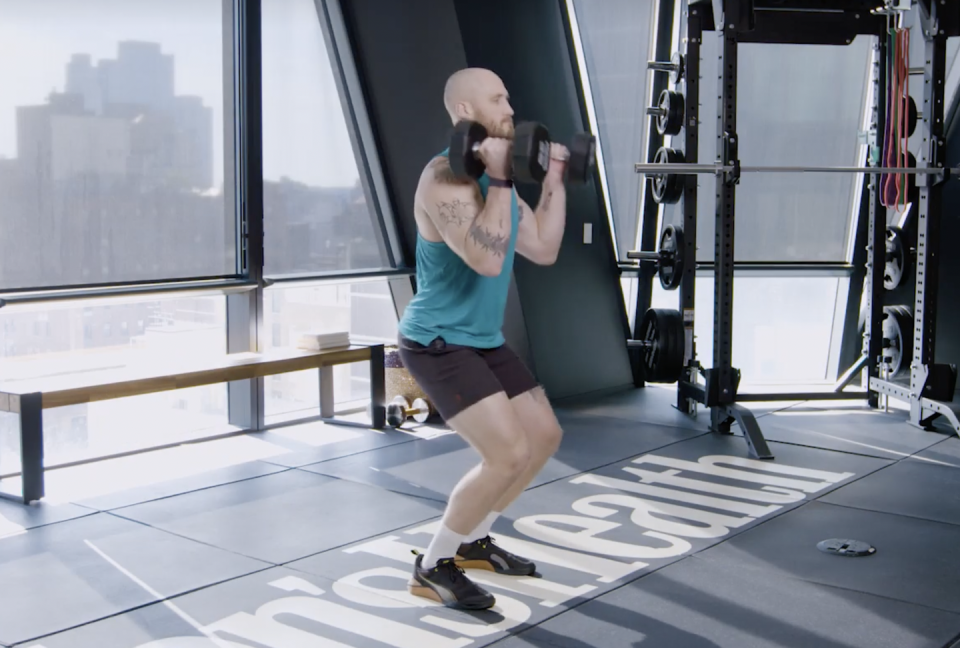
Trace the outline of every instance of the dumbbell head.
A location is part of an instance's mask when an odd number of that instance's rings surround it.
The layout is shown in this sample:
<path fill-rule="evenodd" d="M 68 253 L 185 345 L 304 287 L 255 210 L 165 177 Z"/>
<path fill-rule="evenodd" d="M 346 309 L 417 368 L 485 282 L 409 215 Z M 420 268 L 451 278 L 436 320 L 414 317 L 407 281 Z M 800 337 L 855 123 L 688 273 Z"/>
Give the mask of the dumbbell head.
<path fill-rule="evenodd" d="M 481 177 L 485 170 L 485 165 L 476 153 L 477 148 L 488 136 L 487 130 L 480 123 L 469 121 L 461 121 L 456 124 L 451 138 L 448 156 L 451 169 L 456 177 L 465 179 L 470 178 L 477 179 Z"/>
<path fill-rule="evenodd" d="M 570 183 L 585 184 L 592 175 L 596 158 L 596 140 L 594 136 L 588 133 L 579 133 L 573 137 L 569 147 L 570 155 L 567 165 L 567 178 Z"/>
<path fill-rule="evenodd" d="M 522 182 L 539 184 L 545 179 L 550 160 L 550 139 L 548 130 L 542 125 L 534 122 L 525 122 L 518 125 L 515 129 L 514 139 L 512 147 L 512 164 L 514 175 L 518 181 Z"/>
<path fill-rule="evenodd" d="M 386 407 L 386 422 L 392 427 L 399 427 L 406 419 L 406 412 L 408 408 L 408 401 L 402 396 L 397 395 Z"/>
<path fill-rule="evenodd" d="M 417 398 L 413 402 L 412 408 L 414 412 L 413 419 L 419 423 L 423 423 L 427 421 L 431 415 L 431 411 L 429 403 L 425 400 L 421 398 Z"/>

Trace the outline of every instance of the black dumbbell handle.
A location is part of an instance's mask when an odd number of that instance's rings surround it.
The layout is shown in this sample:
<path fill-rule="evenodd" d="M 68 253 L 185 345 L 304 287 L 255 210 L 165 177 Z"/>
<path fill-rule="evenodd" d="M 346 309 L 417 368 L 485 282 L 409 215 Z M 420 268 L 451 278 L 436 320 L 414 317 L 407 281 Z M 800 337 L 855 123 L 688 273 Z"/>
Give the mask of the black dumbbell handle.
<path fill-rule="evenodd" d="M 471 147 L 471 151 L 474 155 L 475 157 L 478 156 L 480 148 L 482 144 L 482 142 L 475 142 Z M 570 155 L 567 155 L 567 156 L 564 160 L 568 159 Z"/>

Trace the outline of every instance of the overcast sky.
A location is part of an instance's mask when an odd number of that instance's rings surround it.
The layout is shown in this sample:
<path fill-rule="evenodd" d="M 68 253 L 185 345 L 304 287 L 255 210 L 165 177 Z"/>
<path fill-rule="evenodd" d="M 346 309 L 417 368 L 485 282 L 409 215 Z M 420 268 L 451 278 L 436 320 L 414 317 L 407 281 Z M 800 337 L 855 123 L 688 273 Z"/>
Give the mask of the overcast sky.
<path fill-rule="evenodd" d="M 74 53 L 90 54 L 94 62 L 117 56 L 117 42 L 124 40 L 140 40 L 160 43 L 164 53 L 175 56 L 175 93 L 200 96 L 214 112 L 215 182 L 219 186 L 223 176 L 223 79 L 222 0 L 0 0 L 0 157 L 16 156 L 15 106 L 43 104 L 51 90 L 64 91 L 67 64 Z M 263 0 L 264 173 L 269 181 L 285 176 L 314 185 L 351 186 L 359 178 L 313 0 Z"/>

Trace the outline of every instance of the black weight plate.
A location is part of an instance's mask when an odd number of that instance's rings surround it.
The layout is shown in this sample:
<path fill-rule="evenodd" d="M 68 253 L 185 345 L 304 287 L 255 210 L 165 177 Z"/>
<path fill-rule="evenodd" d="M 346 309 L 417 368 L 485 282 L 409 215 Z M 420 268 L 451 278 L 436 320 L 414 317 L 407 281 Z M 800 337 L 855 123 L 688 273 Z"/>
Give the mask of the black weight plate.
<path fill-rule="evenodd" d="M 916 103 L 912 96 L 908 98 L 908 115 L 907 120 L 908 136 L 912 136 L 916 129 L 918 122 L 918 111 Z"/>
<path fill-rule="evenodd" d="M 905 306 L 886 306 L 884 310 L 884 316 L 882 324 L 882 335 L 885 341 L 882 356 L 888 372 L 887 376 L 892 378 L 901 377 L 909 374 L 912 360 L 913 342 L 913 318 L 909 309 Z"/>
<path fill-rule="evenodd" d="M 456 124 L 451 138 L 448 158 L 452 171 L 456 177 L 479 179 L 485 171 L 485 165 L 472 151 L 473 144 L 482 142 L 488 135 L 486 129 L 479 123 L 468 121 L 461 121 Z"/>
<path fill-rule="evenodd" d="M 588 133 L 578 133 L 573 138 L 569 147 L 570 155 L 567 166 L 567 177 L 570 182 L 578 184 L 585 184 L 592 174 L 595 166 L 596 152 L 596 140 L 594 136 Z"/>
<path fill-rule="evenodd" d="M 549 134 L 546 128 L 537 122 L 524 122 L 516 126 L 512 150 L 512 164 L 515 178 L 521 182 L 538 184 L 542 182 L 546 175 L 549 166 L 550 148 Z"/>
<path fill-rule="evenodd" d="M 670 204 L 677 203 L 683 196 L 683 176 L 673 173 L 651 174 L 654 200 L 659 204 Z M 682 153 L 678 150 L 666 147 L 660 147 L 654 159 L 654 163 L 658 164 L 671 163 L 681 163 L 685 161 Z"/>
<path fill-rule="evenodd" d="M 886 248 L 884 278 L 884 289 L 892 290 L 899 286 L 904 275 L 908 261 L 908 257 L 902 230 L 895 226 L 887 226 L 886 231 Z"/>
<path fill-rule="evenodd" d="M 682 316 L 679 311 L 668 309 L 651 309 L 647 310 L 642 321 L 639 333 L 640 339 L 648 343 L 641 351 L 642 359 L 645 369 L 646 381 L 659 383 L 673 383 L 678 381 L 682 375 L 684 355 L 684 332 Z"/>
<path fill-rule="evenodd" d="M 671 61 L 675 67 L 670 73 L 670 78 L 672 83 L 677 84 L 683 79 L 685 71 L 685 59 L 683 54 L 679 52 L 675 52 L 671 57 Z"/>
<path fill-rule="evenodd" d="M 386 422 L 392 427 L 400 427 L 406 419 L 404 408 L 400 405 L 393 403 L 386 406 Z"/>
<path fill-rule="evenodd" d="M 658 266 L 658 274 L 662 287 L 667 290 L 674 290 L 679 287 L 682 280 L 684 268 L 684 241 L 682 228 L 678 226 L 668 225 L 664 230 L 661 236 L 659 249 L 661 257 Z"/>
<path fill-rule="evenodd" d="M 685 107 L 684 96 L 680 93 L 669 90 L 663 90 L 659 98 L 658 107 L 662 110 L 657 120 L 657 130 L 662 135 L 676 135 L 680 133 L 683 127 Z"/>

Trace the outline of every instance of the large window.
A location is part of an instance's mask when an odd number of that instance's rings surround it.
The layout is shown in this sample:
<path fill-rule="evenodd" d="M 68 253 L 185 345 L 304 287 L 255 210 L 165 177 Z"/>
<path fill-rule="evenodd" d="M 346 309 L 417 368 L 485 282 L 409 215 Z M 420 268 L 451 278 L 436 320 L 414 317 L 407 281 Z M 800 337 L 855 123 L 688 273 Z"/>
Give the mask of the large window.
<path fill-rule="evenodd" d="M 233 38 L 222 0 L 0 0 L 0 175 L 0 289 L 229 275 L 235 273 L 235 216 L 224 197 L 235 190 L 225 178 L 225 112 L 232 104 L 230 76 L 224 74 L 224 38 Z"/>
<path fill-rule="evenodd" d="M 732 364 L 741 370 L 741 390 L 752 385 L 793 384 L 810 385 L 833 381 L 837 374 L 836 358 L 839 351 L 839 326 L 834 325 L 838 306 L 845 306 L 849 279 L 836 277 L 755 276 L 739 274 L 734 281 Z M 695 331 L 698 356 L 701 366 L 713 367 L 714 281 L 712 276 L 698 276 L 696 282 L 696 312 Z M 655 279 L 652 307 L 677 309 L 677 293 L 664 291 Z"/>
<path fill-rule="evenodd" d="M 264 225 L 265 235 L 265 275 L 342 272 L 351 270 L 389 267 L 384 238 L 369 191 L 365 190 L 329 51 L 315 0 L 262 0 Z"/>
<path fill-rule="evenodd" d="M 138 298 L 49 303 L 6 307 L 0 310 L 0 382 L 46 376 L 105 371 L 135 363 L 161 362 L 174 358 L 222 357 L 226 352 L 225 297 L 201 297 L 171 297 L 149 300 Z M 45 461 L 48 466 L 194 439 L 227 430 L 226 384 L 221 384 L 44 410 Z M 0 413 L 0 474 L 19 472 L 19 421 L 17 415 Z"/>
<path fill-rule="evenodd" d="M 870 38 L 860 37 L 845 47 L 805 45 L 740 44 L 737 105 L 738 116 L 739 156 L 743 165 L 782 165 L 849 166 L 862 164 L 859 133 L 862 128 L 872 47 Z M 811 261 L 846 262 L 855 204 L 859 205 L 859 185 L 854 174 L 744 173 L 736 190 L 736 260 L 741 261 Z M 715 32 L 704 34 L 702 53 L 699 162 L 717 161 L 717 101 L 719 40 Z M 699 175 L 698 259 L 713 260 L 714 248 L 716 178 L 711 175 Z M 672 146 L 682 148 L 681 136 L 673 138 Z"/>
<path fill-rule="evenodd" d="M 647 0 L 570 0 L 576 22 L 586 69 L 582 71 L 591 93 L 596 119 L 598 145 L 601 149 L 611 211 L 615 227 L 618 258 L 625 259 L 627 250 L 635 249 L 642 187 L 639 176 L 634 172 L 634 164 L 646 158 L 646 133 L 651 121 L 647 114 L 650 75 L 645 66 L 651 51 L 655 1 Z"/>
<path fill-rule="evenodd" d="M 381 343 L 395 346 L 397 339 L 397 317 L 387 280 L 379 278 L 375 280 L 321 284 L 310 286 L 275 286 L 265 292 L 264 324 L 266 348 L 296 347 L 302 334 L 346 332 L 353 343 Z M 315 370 L 265 377 L 266 422 L 272 423 L 319 414 L 319 374 Z M 339 366 L 334 368 L 334 396 L 338 408 L 365 407 L 369 402 L 369 367 L 365 362 Z"/>

